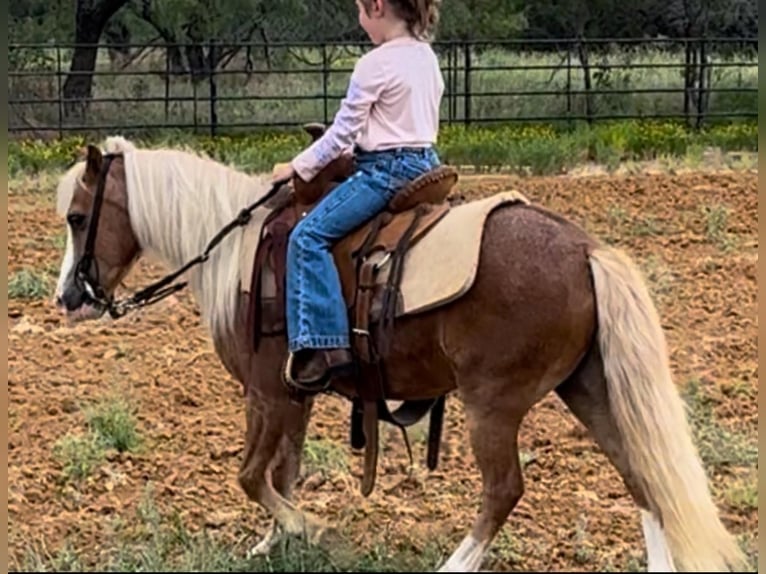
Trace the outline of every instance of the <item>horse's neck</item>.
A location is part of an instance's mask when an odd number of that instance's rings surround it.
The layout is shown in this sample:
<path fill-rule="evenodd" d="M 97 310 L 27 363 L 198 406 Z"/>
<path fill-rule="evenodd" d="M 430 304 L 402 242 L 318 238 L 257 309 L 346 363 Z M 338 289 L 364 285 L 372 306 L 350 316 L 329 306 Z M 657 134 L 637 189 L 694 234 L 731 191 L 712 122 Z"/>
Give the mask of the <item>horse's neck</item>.
<path fill-rule="evenodd" d="M 153 252 L 168 265 L 180 266 L 199 254 L 218 231 L 233 219 L 246 204 L 258 197 L 263 186 L 259 181 L 231 171 L 219 164 L 191 155 L 168 150 L 140 150 L 136 155 L 131 169 L 126 168 L 131 215 L 138 240 L 146 250 Z"/>
<path fill-rule="evenodd" d="M 219 165 L 194 157 L 190 159 L 171 154 L 164 157 L 155 151 L 158 155 L 142 157 L 133 170 L 127 170 L 132 222 L 139 242 L 146 251 L 153 254 L 167 266 L 175 269 L 185 264 L 203 252 L 211 239 L 245 207 L 264 192 L 263 182 L 236 174 Z M 242 234 L 236 228 L 214 248 L 208 260 L 188 272 L 189 285 L 207 323 L 214 330 L 231 329 L 236 306 L 236 296 L 239 279 L 238 261 Z"/>

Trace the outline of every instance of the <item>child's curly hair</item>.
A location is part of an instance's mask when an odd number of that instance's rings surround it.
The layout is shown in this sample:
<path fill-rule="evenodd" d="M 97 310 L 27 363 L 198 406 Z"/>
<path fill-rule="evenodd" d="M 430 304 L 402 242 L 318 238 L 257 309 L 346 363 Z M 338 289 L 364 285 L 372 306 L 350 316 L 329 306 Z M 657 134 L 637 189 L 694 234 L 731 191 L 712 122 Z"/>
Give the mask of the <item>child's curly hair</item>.
<path fill-rule="evenodd" d="M 385 0 L 388 5 L 396 12 L 397 16 L 404 20 L 407 24 L 410 31 L 416 38 L 427 40 L 432 39 L 439 21 L 439 11 L 442 0 Z M 362 0 L 365 9 L 369 11 L 373 0 Z"/>

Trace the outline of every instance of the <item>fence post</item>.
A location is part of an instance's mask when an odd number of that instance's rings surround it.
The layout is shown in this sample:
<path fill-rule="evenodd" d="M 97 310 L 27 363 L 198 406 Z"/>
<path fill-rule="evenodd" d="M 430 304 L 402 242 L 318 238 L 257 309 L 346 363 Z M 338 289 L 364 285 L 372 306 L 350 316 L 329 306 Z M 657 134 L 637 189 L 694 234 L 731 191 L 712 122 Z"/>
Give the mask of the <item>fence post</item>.
<path fill-rule="evenodd" d="M 471 122 L 471 45 L 467 40 L 464 44 L 464 60 L 465 64 L 464 69 L 464 123 L 467 127 Z"/>
<path fill-rule="evenodd" d="M 588 40 L 582 35 L 578 37 L 578 54 L 583 73 L 583 80 L 585 95 L 585 105 L 586 121 L 590 126 L 593 122 L 593 110 L 591 89 L 592 91 L 591 73 L 589 61 L 589 51 Z"/>
<path fill-rule="evenodd" d="M 210 116 L 210 135 L 214 137 L 216 135 L 217 121 L 217 112 L 216 107 L 217 89 L 215 73 L 216 63 L 216 46 L 215 41 L 210 41 L 208 56 L 209 78 L 209 94 Z"/>
<path fill-rule="evenodd" d="M 165 100 L 164 104 L 165 114 L 165 123 L 168 123 L 169 119 L 170 88 L 170 73 L 171 69 L 170 60 L 170 46 L 166 43 L 166 54 L 165 77 Z"/>
<path fill-rule="evenodd" d="M 57 61 L 57 72 L 58 116 L 59 139 L 63 139 L 63 104 L 62 81 L 61 52 L 61 48 L 58 44 L 56 47 Z"/>
<path fill-rule="evenodd" d="M 452 66 L 450 71 L 451 93 L 451 99 L 450 103 L 451 109 L 451 116 L 453 121 L 457 122 L 458 80 L 458 49 L 456 43 L 450 43 L 450 49 Z"/>
<path fill-rule="evenodd" d="M 687 127 L 691 126 L 690 109 L 690 105 L 692 85 L 692 75 L 693 71 L 692 64 L 692 46 L 687 38 L 683 42 L 684 48 L 684 56 L 685 60 L 684 71 L 684 84 L 683 95 L 684 97 L 683 110 L 685 122 Z"/>
<path fill-rule="evenodd" d="M 696 123 L 696 128 L 700 128 L 703 121 L 707 106 L 706 96 L 705 98 L 706 86 L 705 84 L 706 80 L 707 68 L 706 61 L 707 57 L 706 40 L 704 37 L 700 40 L 699 59 L 699 69 L 698 92 L 697 114 Z"/>
<path fill-rule="evenodd" d="M 452 87 L 451 83 L 452 65 L 452 55 L 451 46 L 446 48 L 446 55 L 447 59 L 446 68 L 445 95 L 444 93 L 447 103 L 447 121 L 448 125 L 452 125 L 452 108 L 451 104 L 452 100 Z"/>
<path fill-rule="evenodd" d="M 567 96 L 566 94 L 567 101 L 566 105 L 569 127 L 572 128 L 572 121 L 571 117 L 572 113 L 572 76 L 571 78 L 572 70 L 572 46 L 570 42 L 567 42 Z"/>
<path fill-rule="evenodd" d="M 329 121 L 328 96 L 328 83 L 329 77 L 327 47 L 326 42 L 322 42 L 322 68 L 323 90 L 323 111 L 324 125 L 328 127 Z"/>
<path fill-rule="evenodd" d="M 198 101 L 198 91 L 197 82 L 191 81 L 193 96 L 193 118 L 194 134 L 197 135 L 199 130 L 198 107 L 199 106 Z"/>

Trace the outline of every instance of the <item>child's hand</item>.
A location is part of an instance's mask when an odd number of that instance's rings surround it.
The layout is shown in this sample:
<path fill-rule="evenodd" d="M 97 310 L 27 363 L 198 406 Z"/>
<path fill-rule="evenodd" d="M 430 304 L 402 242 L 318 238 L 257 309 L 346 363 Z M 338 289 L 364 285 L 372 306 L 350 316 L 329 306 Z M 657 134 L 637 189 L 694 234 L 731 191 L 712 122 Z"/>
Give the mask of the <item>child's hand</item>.
<path fill-rule="evenodd" d="M 272 183 L 276 183 L 278 181 L 287 181 L 293 178 L 295 174 L 295 171 L 291 163 L 288 163 L 277 166 L 272 175 Z"/>

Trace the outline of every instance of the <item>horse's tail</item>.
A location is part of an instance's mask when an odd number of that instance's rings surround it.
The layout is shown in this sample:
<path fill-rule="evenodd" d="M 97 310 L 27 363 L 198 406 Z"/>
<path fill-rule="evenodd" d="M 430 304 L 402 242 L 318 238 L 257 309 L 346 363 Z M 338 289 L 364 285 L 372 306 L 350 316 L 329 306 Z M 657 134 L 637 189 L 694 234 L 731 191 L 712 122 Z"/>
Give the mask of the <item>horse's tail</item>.
<path fill-rule="evenodd" d="M 683 403 L 673 383 L 664 334 L 655 308 L 639 271 L 626 255 L 610 247 L 598 247 L 592 254 L 590 260 L 597 300 L 598 336 L 608 388 L 610 408 L 616 420 L 631 470 L 642 486 L 651 511 L 662 526 L 677 568 L 683 571 L 743 571 L 746 561 L 734 538 L 721 523 L 709 490 L 706 473 L 693 443 Z"/>

